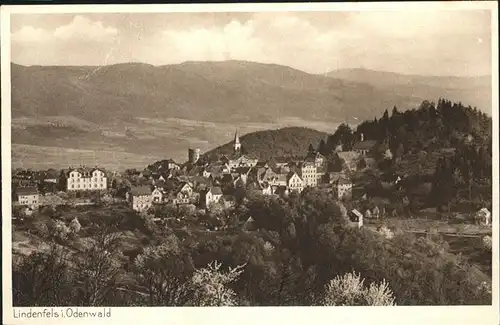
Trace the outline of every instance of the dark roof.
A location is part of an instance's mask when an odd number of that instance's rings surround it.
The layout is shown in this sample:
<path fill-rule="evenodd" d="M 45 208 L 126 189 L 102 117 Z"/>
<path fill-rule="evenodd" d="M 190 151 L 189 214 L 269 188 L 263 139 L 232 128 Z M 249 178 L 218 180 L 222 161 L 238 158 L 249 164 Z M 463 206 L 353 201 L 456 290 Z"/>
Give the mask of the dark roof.
<path fill-rule="evenodd" d="M 260 168 L 264 167 L 268 164 L 267 161 L 258 161 L 256 165 L 255 166 L 255 167 Z"/>
<path fill-rule="evenodd" d="M 148 186 L 139 186 L 135 187 L 132 187 L 130 193 L 135 196 L 151 195 L 152 192 L 150 187 Z"/>
<path fill-rule="evenodd" d="M 213 187 L 209 190 L 211 191 L 213 195 L 221 195 L 223 194 L 221 188 L 219 187 Z"/>
<path fill-rule="evenodd" d="M 358 142 L 353 146 L 353 150 L 369 150 L 373 148 L 377 143 L 377 141 L 373 140 L 365 140 L 367 141 Z"/>
<path fill-rule="evenodd" d="M 36 187 L 20 187 L 22 188 L 18 188 L 16 191 L 18 195 L 31 195 L 38 194 L 38 191 Z"/>
<path fill-rule="evenodd" d="M 351 184 L 353 183 L 349 180 L 341 176 L 341 177 L 338 178 L 335 182 L 335 184 Z"/>
<path fill-rule="evenodd" d="M 235 170 L 236 173 L 241 174 L 248 174 L 250 172 L 251 168 L 249 167 L 237 167 Z"/>
<path fill-rule="evenodd" d="M 315 166 L 314 161 L 315 160 L 306 160 L 302 162 L 299 162 L 297 166 L 300 168 L 302 168 L 308 166 Z"/>
<path fill-rule="evenodd" d="M 287 157 L 277 157 L 273 160 L 277 163 L 288 163 L 291 158 Z"/>
<path fill-rule="evenodd" d="M 187 185 L 190 187 L 192 186 L 189 183 L 185 182 L 181 182 L 177 188 L 175 192 L 178 193 Z"/>
<path fill-rule="evenodd" d="M 104 169 L 98 168 L 97 167 L 91 168 L 85 167 L 82 167 L 78 168 L 71 168 L 67 171 L 67 175 L 73 171 L 77 171 L 82 174 L 85 175 L 90 175 L 96 170 L 98 170 L 104 173 L 105 172 Z"/>
<path fill-rule="evenodd" d="M 302 179 L 298 173 L 293 171 L 292 171 L 288 173 L 287 176 L 287 181 L 290 180 L 291 177 L 296 174 L 300 179 Z"/>

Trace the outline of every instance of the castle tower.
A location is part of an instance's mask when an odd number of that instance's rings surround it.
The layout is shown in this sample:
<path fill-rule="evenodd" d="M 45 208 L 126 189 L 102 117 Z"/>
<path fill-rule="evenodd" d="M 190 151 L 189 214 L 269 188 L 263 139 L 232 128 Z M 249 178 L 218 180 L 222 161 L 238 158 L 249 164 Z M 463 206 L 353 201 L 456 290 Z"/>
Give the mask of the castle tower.
<path fill-rule="evenodd" d="M 194 164 L 199 160 L 200 156 L 200 150 L 199 148 L 193 149 L 189 148 L 191 149 L 188 149 L 188 161 L 193 164 Z"/>
<path fill-rule="evenodd" d="M 237 129 L 235 133 L 234 146 L 234 150 L 235 152 L 239 152 L 241 149 L 241 144 L 239 138 L 238 131 Z"/>

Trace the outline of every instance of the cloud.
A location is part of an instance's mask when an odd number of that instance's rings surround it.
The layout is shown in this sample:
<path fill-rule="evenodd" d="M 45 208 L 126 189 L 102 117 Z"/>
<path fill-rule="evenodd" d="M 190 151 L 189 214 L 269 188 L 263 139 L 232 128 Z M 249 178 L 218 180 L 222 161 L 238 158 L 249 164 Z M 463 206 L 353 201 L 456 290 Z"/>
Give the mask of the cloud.
<path fill-rule="evenodd" d="M 203 60 L 212 60 L 217 61 L 230 59 L 247 60 L 253 57 L 256 60 L 266 60 L 265 54 L 262 52 L 263 40 L 254 37 L 254 25 L 252 20 L 242 23 L 236 20 L 234 20 L 221 27 L 202 27 L 192 28 L 185 30 L 163 30 L 159 42 L 160 50 L 157 54 L 161 56 L 168 51 L 168 57 L 172 60 L 176 61 Z"/>
<path fill-rule="evenodd" d="M 219 61 L 229 59 L 281 64 L 313 73 L 322 73 L 338 68 L 366 68 L 416 74 L 483 74 L 491 70 L 491 18 L 488 12 L 475 11 L 429 10 L 424 11 L 408 10 L 389 12 L 264 12 L 239 15 L 228 13 L 182 13 L 176 14 L 82 15 L 71 17 L 31 20 L 24 21 L 13 35 L 15 54 L 22 55 L 22 64 L 48 64 L 42 60 L 50 60 L 50 64 L 87 64 L 92 65 L 136 61 L 159 65 L 180 63 L 186 61 Z M 35 53 L 47 53 L 43 57 Z"/>
<path fill-rule="evenodd" d="M 30 26 L 23 26 L 21 29 L 14 33 L 13 33 L 11 37 L 12 41 L 17 42 L 25 43 L 44 42 L 50 39 L 52 35 L 47 31 L 43 29 Z"/>
<path fill-rule="evenodd" d="M 46 29 L 29 26 L 24 26 L 20 29 L 12 34 L 12 41 L 19 43 L 36 43 L 59 42 L 78 41 L 101 42 L 106 42 L 113 41 L 118 35 L 118 29 L 111 27 L 105 27 L 101 21 L 93 21 L 82 16 L 75 16 L 71 22 L 56 28 L 52 31 Z"/>
<path fill-rule="evenodd" d="M 63 40 L 87 40 L 105 42 L 114 40 L 118 34 L 118 29 L 111 27 L 105 27 L 101 21 L 92 21 L 89 19 L 82 16 L 75 16 L 70 24 L 56 28 L 54 32 L 54 37 Z"/>

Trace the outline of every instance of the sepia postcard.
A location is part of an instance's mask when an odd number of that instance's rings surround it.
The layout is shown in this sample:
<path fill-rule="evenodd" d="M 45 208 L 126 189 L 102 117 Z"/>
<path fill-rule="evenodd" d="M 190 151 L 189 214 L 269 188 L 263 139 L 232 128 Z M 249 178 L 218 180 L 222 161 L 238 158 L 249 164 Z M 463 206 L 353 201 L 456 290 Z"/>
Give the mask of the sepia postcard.
<path fill-rule="evenodd" d="M 114 323 L 119 324 L 363 324 L 499 324 L 498 87 L 498 6 L 496 2 L 447 2 L 250 4 L 7 6 L 1 7 L 2 271 L 4 324 Z"/>

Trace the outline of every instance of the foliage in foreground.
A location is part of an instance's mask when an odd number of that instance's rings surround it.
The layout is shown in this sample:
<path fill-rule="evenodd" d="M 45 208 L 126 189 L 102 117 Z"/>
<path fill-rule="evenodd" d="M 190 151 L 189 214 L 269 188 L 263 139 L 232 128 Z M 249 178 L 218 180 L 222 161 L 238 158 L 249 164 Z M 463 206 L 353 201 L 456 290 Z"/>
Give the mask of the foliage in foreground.
<path fill-rule="evenodd" d="M 146 227 L 142 226 L 134 232 L 102 229 L 88 236 L 91 224 L 65 237 L 48 237 L 47 241 L 54 241 L 49 250 L 32 254 L 13 262 L 14 305 L 19 306 L 60 305 L 99 306 L 172 306 L 227 305 L 278 306 L 368 304 L 428 305 L 491 304 L 491 291 L 485 284 L 490 281 L 464 258 L 451 254 L 446 243 L 438 238 L 416 238 L 408 234 L 395 233 L 390 236 L 383 232 L 353 228 L 348 225 L 345 208 L 333 199 L 330 194 L 319 191 L 307 190 L 299 197 L 292 196 L 287 199 L 259 196 L 250 197 L 238 214 L 244 220 L 252 216 L 257 231 L 228 230 L 220 232 L 205 232 L 173 231 L 164 225 L 150 224 Z M 358 295 L 353 297 L 348 288 L 357 288 Z M 120 223 L 118 227 L 129 227 Z"/>

